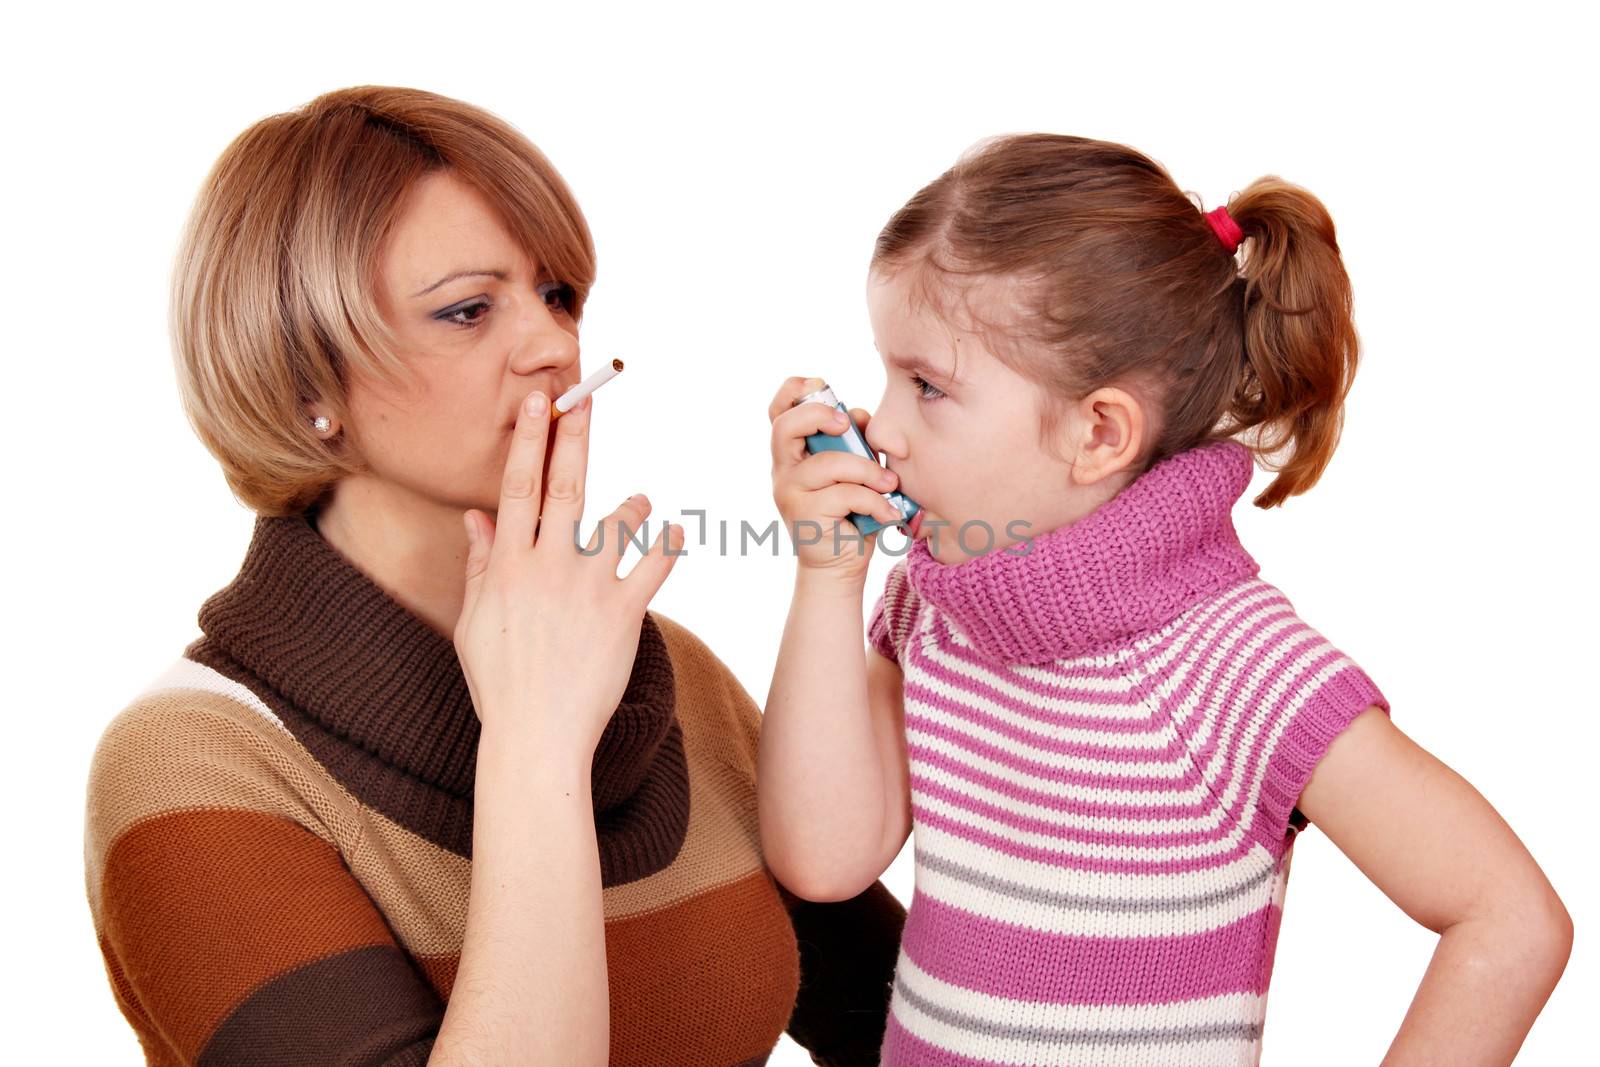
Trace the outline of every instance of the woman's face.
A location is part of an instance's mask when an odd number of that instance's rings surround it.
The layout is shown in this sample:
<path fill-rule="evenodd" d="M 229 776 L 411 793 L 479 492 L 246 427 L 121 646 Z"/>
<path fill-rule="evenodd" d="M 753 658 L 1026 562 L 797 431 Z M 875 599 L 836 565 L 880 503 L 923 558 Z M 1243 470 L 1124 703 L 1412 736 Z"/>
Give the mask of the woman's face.
<path fill-rule="evenodd" d="M 413 187 L 380 261 L 379 308 L 395 333 L 399 357 L 410 369 L 415 382 L 401 389 L 368 378 L 349 382 L 347 435 L 387 490 L 459 511 L 475 507 L 495 511 L 511 432 L 521 400 L 537 388 L 553 399 L 580 380 L 578 328 L 570 313 L 572 292 L 563 279 L 549 277 L 538 262 L 528 262 L 490 202 L 445 170 L 426 176 Z"/>

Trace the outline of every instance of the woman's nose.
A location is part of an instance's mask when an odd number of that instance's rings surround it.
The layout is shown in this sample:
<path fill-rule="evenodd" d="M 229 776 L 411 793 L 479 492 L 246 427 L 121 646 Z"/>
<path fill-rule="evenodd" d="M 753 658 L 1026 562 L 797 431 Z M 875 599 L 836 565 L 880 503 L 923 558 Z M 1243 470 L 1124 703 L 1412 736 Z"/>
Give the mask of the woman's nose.
<path fill-rule="evenodd" d="M 574 331 L 558 319 L 548 306 L 536 301 L 521 312 L 516 321 L 516 335 L 510 361 L 512 371 L 521 374 L 531 374 L 547 368 L 563 369 L 577 362 L 579 357 L 579 343 Z"/>

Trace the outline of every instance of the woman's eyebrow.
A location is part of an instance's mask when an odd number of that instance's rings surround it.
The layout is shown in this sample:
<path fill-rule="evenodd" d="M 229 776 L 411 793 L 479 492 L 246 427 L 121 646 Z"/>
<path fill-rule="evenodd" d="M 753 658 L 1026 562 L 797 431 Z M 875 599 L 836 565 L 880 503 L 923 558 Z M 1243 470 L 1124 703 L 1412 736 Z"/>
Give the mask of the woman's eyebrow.
<path fill-rule="evenodd" d="M 413 294 L 413 299 L 422 297 L 451 281 L 464 277 L 483 276 L 490 276 L 502 281 L 508 280 L 509 272 L 502 269 L 466 269 L 450 273 L 436 282 Z"/>

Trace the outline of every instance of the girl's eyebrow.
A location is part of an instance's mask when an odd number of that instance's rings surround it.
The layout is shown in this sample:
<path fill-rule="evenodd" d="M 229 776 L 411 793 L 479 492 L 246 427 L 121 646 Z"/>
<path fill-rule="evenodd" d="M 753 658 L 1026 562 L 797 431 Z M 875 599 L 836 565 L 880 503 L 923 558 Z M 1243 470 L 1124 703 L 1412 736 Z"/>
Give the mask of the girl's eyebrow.
<path fill-rule="evenodd" d="M 934 380 L 950 383 L 955 381 L 945 371 L 930 364 L 920 357 L 904 357 L 891 352 L 886 356 L 890 363 L 897 368 L 922 374 Z"/>

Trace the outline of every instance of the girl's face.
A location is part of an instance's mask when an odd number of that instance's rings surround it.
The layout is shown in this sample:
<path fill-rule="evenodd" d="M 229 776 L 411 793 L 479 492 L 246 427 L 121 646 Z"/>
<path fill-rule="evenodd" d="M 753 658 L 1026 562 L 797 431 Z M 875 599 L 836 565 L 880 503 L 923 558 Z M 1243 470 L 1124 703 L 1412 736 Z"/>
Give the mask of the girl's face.
<path fill-rule="evenodd" d="M 1086 515 L 1126 483 L 1117 475 L 1115 456 L 1128 452 L 1128 412 L 1120 406 L 1132 399 L 1119 390 L 1096 390 L 1072 409 L 1055 441 L 1057 456 L 1044 447 L 1039 436 L 1043 389 L 1003 364 L 974 333 L 956 327 L 914 292 L 913 270 L 869 274 L 867 297 L 875 343 L 887 371 L 887 388 L 867 427 L 868 444 L 887 455 L 887 465 L 899 475 L 899 489 L 921 505 L 926 513 L 917 534 L 940 563 L 955 564 L 1054 530 Z M 1003 286 L 993 286 L 979 294 L 1005 299 Z"/>
<path fill-rule="evenodd" d="M 345 429 L 377 475 L 365 489 L 382 493 L 393 504 L 445 507 L 455 513 L 474 507 L 494 512 L 518 404 L 535 388 L 554 398 L 580 380 L 578 329 L 570 313 L 571 290 L 526 259 L 490 202 L 445 170 L 424 177 L 413 189 L 380 260 L 379 307 L 398 340 L 398 356 L 411 370 L 415 384 L 402 390 L 368 380 L 352 381 L 349 388 L 350 422 Z"/>

